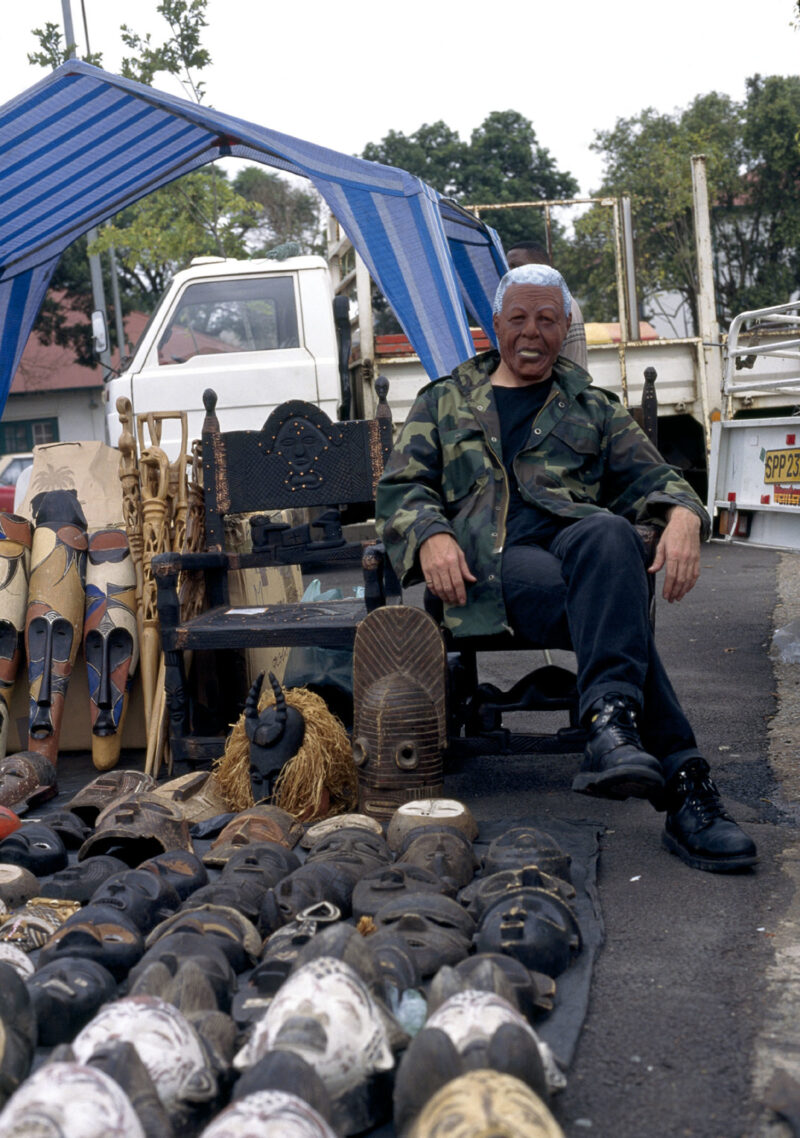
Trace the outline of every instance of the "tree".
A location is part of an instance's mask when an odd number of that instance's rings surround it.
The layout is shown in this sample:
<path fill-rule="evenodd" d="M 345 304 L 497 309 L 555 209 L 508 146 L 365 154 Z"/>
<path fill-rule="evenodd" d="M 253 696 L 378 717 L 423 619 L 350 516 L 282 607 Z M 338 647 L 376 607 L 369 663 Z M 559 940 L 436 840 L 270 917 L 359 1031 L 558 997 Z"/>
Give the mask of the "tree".
<path fill-rule="evenodd" d="M 125 24 L 121 28 L 123 43 L 137 54 L 122 60 L 122 76 L 152 86 L 156 75 L 163 72 L 176 75 L 191 98 L 200 104 L 204 96 L 204 84 L 195 77 L 194 72 L 204 69 L 211 61 L 210 53 L 200 45 L 201 31 L 208 25 L 204 15 L 208 0 L 162 0 L 156 8 L 168 24 L 171 35 L 160 45 L 154 47 L 150 33 L 142 38 Z"/>
<path fill-rule="evenodd" d="M 646 316 L 658 312 L 665 293 L 675 292 L 685 301 L 693 327 L 697 329 L 697 282 L 692 209 L 691 155 L 706 154 L 715 262 L 715 278 L 719 320 L 726 324 L 737 311 L 785 300 L 800 286 L 800 206 L 797 202 L 797 188 L 800 184 L 800 154 L 794 142 L 800 117 L 800 78 L 754 77 L 747 82 L 747 98 L 741 103 L 715 92 L 699 96 L 685 109 L 664 115 L 649 107 L 633 118 L 618 119 L 612 130 L 597 132 L 593 148 L 603 155 L 606 169 L 598 195 L 630 193 L 635 218 L 637 259 L 637 281 Z M 586 318 L 606 320 L 616 315 L 612 243 L 602 235 L 609 230 L 608 210 L 596 205 L 576 223 L 574 242 L 565 255 L 565 267 L 578 295 L 586 301 Z"/>
<path fill-rule="evenodd" d="M 558 169 L 549 151 L 539 145 L 532 123 L 516 111 L 493 111 L 471 134 L 468 143 L 443 122 L 424 124 L 410 136 L 392 130 L 378 143 L 369 143 L 361 155 L 367 159 L 401 167 L 420 177 L 442 193 L 466 204 L 492 204 L 515 201 L 534 201 L 572 197 L 579 187 L 572 175 Z M 539 209 L 528 211 L 494 211 L 487 215 L 488 222 L 497 229 L 506 247 L 521 239 L 545 240 L 543 213 Z"/>
<path fill-rule="evenodd" d="M 292 185 L 289 181 L 259 166 L 248 166 L 238 172 L 233 180 L 233 190 L 259 211 L 254 229 L 247 236 L 253 255 L 263 254 L 270 248 L 282 243 L 295 242 L 306 252 L 323 252 L 321 234 L 321 199 L 315 190 Z"/>
<path fill-rule="evenodd" d="M 102 253 L 114 247 L 126 295 L 137 307 L 147 310 L 161 294 L 174 273 L 187 265 L 193 256 L 209 255 L 247 257 L 246 236 L 258 222 L 261 209 L 234 191 L 224 171 L 205 168 L 184 176 L 142 199 L 115 217 L 112 223 L 101 230 L 91 250 Z"/>

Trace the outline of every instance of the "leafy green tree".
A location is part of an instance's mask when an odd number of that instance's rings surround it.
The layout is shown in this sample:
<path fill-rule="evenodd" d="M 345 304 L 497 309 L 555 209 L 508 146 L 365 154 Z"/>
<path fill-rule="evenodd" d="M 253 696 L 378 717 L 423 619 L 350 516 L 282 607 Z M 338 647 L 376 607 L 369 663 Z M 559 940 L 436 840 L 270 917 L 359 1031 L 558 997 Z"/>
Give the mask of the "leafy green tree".
<path fill-rule="evenodd" d="M 442 193 L 464 204 L 485 204 L 567 198 L 576 194 L 579 186 L 571 174 L 559 170 L 550 152 L 539 144 L 532 123 L 517 111 L 492 111 L 472 133 L 467 143 L 443 122 L 424 124 L 410 136 L 392 130 L 378 143 L 369 143 L 362 153 L 364 158 L 401 167 L 422 178 Z M 521 239 L 545 240 L 544 219 L 540 209 L 521 211 L 493 211 L 486 215 L 488 222 L 497 229 L 506 247 Z"/>
<path fill-rule="evenodd" d="M 645 317 L 658 312 L 665 293 L 677 293 L 684 301 L 696 330 L 698 289 L 692 209 L 691 155 L 706 154 L 715 262 L 714 266 L 719 320 L 725 325 L 737 311 L 787 300 L 800 285 L 800 204 L 796 190 L 800 180 L 800 154 L 794 141 L 800 119 L 800 78 L 754 77 L 747 81 L 747 97 L 742 103 L 715 92 L 696 97 L 687 108 L 665 115 L 649 107 L 631 118 L 618 119 L 613 129 L 597 132 L 593 148 L 604 156 L 605 168 L 599 195 L 631 194 L 636 233 L 637 279 Z M 565 254 L 564 265 L 576 293 L 585 301 L 585 318 L 599 320 L 617 318 L 609 210 L 596 205 L 576 223 L 574 240 Z"/>
<path fill-rule="evenodd" d="M 412 134 L 407 136 L 392 129 L 379 143 L 368 143 L 361 156 L 365 159 L 399 167 L 421 178 L 445 195 L 456 197 L 460 191 L 460 171 L 465 161 L 468 145 L 461 140 L 459 135 L 440 120 L 432 124 L 423 124 Z"/>
<path fill-rule="evenodd" d="M 208 25 L 205 16 L 207 0 L 161 0 L 156 9 L 169 26 L 170 35 L 161 45 L 153 45 L 151 34 L 141 37 L 125 24 L 121 28 L 123 44 L 137 54 L 122 60 L 122 76 L 151 86 L 159 73 L 170 73 L 178 78 L 189 95 L 199 103 L 204 97 L 204 84 L 196 78 L 194 73 L 206 67 L 211 61 L 210 53 L 201 44 L 202 29 Z"/>
<path fill-rule="evenodd" d="M 247 166 L 238 172 L 233 180 L 233 190 L 258 211 L 255 226 L 248 235 L 248 243 L 253 255 L 258 255 L 279 244 L 295 241 L 305 253 L 323 252 L 321 209 L 321 199 L 315 190 L 293 185 L 287 180 L 259 166 Z"/>
<path fill-rule="evenodd" d="M 39 51 L 28 53 L 28 63 L 53 70 L 59 66 L 74 53 L 76 44 L 66 44 L 61 28 L 54 23 L 48 22 L 43 27 L 34 29 L 32 34 L 36 37 L 39 43 Z M 102 55 L 98 53 L 88 53 L 81 57 L 83 61 L 99 67 L 102 63 Z"/>
<path fill-rule="evenodd" d="M 91 251 L 104 252 L 114 246 L 126 295 L 138 307 L 148 309 L 163 291 L 174 272 L 186 266 L 193 256 L 216 255 L 232 257 L 247 257 L 246 236 L 258 222 L 261 209 L 235 192 L 223 171 L 204 168 L 183 177 L 136 203 L 115 218 L 112 224 L 102 228 Z"/>

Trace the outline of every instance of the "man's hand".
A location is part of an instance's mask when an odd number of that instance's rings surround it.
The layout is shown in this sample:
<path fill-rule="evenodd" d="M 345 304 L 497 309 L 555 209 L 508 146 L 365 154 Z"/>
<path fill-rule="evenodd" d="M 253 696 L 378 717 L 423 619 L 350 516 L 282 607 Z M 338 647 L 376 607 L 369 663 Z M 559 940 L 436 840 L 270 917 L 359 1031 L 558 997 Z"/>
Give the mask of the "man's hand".
<path fill-rule="evenodd" d="M 449 604 L 463 605 L 467 602 L 466 583 L 476 582 L 476 578 L 470 571 L 463 551 L 451 534 L 440 532 L 423 541 L 419 550 L 419 559 L 426 585 L 435 596 Z"/>
<path fill-rule="evenodd" d="M 665 577 L 662 595 L 670 603 L 681 600 L 694 586 L 700 574 L 700 517 L 686 507 L 674 506 L 669 511 L 667 525 L 658 544 L 653 562 L 648 571 L 655 574 L 666 565 Z"/>

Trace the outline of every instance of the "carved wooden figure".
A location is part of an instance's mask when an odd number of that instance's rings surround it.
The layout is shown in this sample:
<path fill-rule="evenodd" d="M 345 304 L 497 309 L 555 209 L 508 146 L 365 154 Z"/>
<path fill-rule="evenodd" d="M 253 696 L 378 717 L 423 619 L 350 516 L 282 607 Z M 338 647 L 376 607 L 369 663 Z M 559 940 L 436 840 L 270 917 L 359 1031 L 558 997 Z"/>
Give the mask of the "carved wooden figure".
<path fill-rule="evenodd" d="M 139 653 L 136 607 L 136 574 L 125 531 L 115 528 L 98 531 L 89 536 L 86 581 L 84 635 L 83 639 L 89 690 L 92 733 L 92 758 L 96 769 L 106 770 L 116 765 L 120 752 L 122 723 Z"/>
<path fill-rule="evenodd" d="M 32 538 L 32 526 L 26 519 L 7 513 L 0 513 L 0 760 L 6 755 L 9 712 L 8 708 L 21 656 L 21 645 L 25 624 Z"/>
<path fill-rule="evenodd" d="M 140 458 L 143 553 L 143 581 L 142 604 L 143 626 L 141 646 L 141 663 L 146 722 L 150 724 L 153 713 L 158 676 L 160 649 L 156 600 L 156 586 L 151 569 L 152 557 L 168 550 L 167 499 L 169 472 L 169 462 L 165 453 L 155 446 L 142 453 Z"/>
<path fill-rule="evenodd" d="M 67 687 L 80 642 L 83 625 L 87 545 L 86 520 L 75 491 L 55 490 L 36 495 L 32 502 L 35 524 L 32 543 L 31 566 L 25 633 L 30 698 L 28 749 L 44 755 L 55 765 L 57 760 L 59 738 Z"/>
<path fill-rule="evenodd" d="M 363 620 L 356 631 L 354 650 L 354 710 L 353 757 L 358 767 L 359 809 L 365 814 L 382 819 L 390 818 L 399 805 L 411 800 L 443 795 L 442 752 L 446 745 L 445 693 L 445 648 L 436 622 L 422 610 L 400 605 L 376 609 Z"/>

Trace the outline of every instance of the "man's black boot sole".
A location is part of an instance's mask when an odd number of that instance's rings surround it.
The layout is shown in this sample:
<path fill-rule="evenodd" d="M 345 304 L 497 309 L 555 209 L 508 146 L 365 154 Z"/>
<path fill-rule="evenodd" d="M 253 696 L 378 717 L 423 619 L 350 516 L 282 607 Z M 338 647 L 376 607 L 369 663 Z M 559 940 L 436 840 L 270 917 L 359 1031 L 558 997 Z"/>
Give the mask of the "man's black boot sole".
<path fill-rule="evenodd" d="M 710 857 L 689 851 L 671 834 L 665 829 L 662 833 L 662 843 L 665 848 L 685 862 L 691 868 L 714 873 L 733 873 L 750 868 L 756 864 L 758 860 L 757 854 L 735 855 L 724 857 Z"/>
<path fill-rule="evenodd" d="M 650 799 L 659 795 L 664 789 L 664 780 L 661 774 L 647 766 L 630 763 L 604 770 L 579 772 L 574 778 L 572 784 L 573 791 L 597 797 L 619 800 L 634 798 Z"/>

